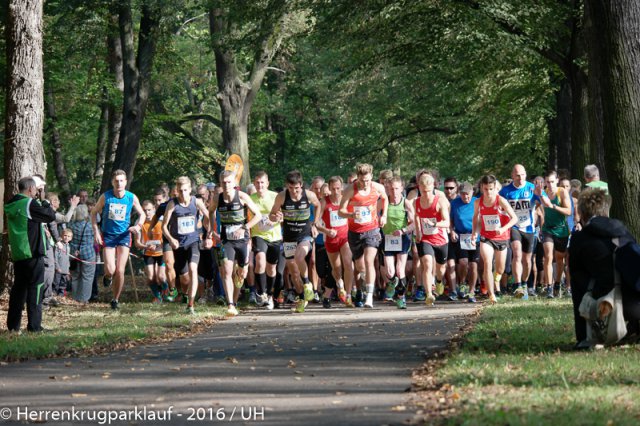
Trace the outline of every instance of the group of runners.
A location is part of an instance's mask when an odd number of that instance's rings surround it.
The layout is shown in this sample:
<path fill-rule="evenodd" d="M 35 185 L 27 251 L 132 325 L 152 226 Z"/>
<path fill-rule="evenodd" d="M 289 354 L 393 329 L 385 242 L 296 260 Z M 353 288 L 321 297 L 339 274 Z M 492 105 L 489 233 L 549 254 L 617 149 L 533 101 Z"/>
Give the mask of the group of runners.
<path fill-rule="evenodd" d="M 104 247 L 105 286 L 113 285 L 111 307 L 117 310 L 124 282 L 124 270 L 132 242 L 143 250 L 146 276 L 156 302 L 175 300 L 179 288 L 190 314 L 194 312 L 194 302 L 207 291 L 201 284 L 203 274 L 209 286 L 219 270 L 228 315 L 238 315 L 237 304 L 243 285 L 251 284 L 253 302 L 268 309 L 281 308 L 288 299 L 301 314 L 309 302 L 321 302 L 326 309 L 338 300 L 346 306 L 372 308 L 375 299 L 394 303 L 405 310 L 407 297 L 433 305 L 437 298 L 454 301 L 463 298 L 474 304 L 478 295 L 485 295 L 490 303 L 496 303 L 504 288 L 516 297 L 527 298 L 537 293 L 528 276 L 535 270 L 534 253 L 542 258 L 541 283 L 548 297 L 558 297 L 562 279 L 569 285 L 569 276 L 564 269 L 566 248 L 571 229 L 579 225 L 569 178 L 551 171 L 529 183 L 524 166 L 514 165 L 510 181 L 503 186 L 493 175 L 484 175 L 476 185 L 446 177 L 441 192 L 436 171 L 419 170 L 406 186 L 402 178 L 384 170 L 374 181 L 372 165 L 360 164 L 346 182 L 337 175 L 326 180 L 315 176 L 307 190 L 300 172 L 294 169 L 285 176 L 285 186 L 279 193 L 269 189 L 269 176 L 263 171 L 256 173 L 247 192 L 239 190 L 233 170 L 220 173 L 219 187 L 199 185 L 195 195 L 189 177 L 178 177 L 172 192 L 168 187 L 157 189 L 152 200 L 141 201 L 126 189 L 126 174 L 119 170 L 113 173 L 113 189 L 101 195 L 91 215 L 97 243 Z M 508 268 L 510 286 L 506 288 L 504 274 Z M 132 227 L 132 212 L 139 214 Z"/>

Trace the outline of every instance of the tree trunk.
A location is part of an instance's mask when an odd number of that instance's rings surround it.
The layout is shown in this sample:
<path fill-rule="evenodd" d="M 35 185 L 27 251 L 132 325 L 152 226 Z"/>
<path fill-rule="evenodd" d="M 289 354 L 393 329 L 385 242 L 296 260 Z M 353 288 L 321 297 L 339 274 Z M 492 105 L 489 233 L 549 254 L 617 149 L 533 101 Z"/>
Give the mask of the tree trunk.
<path fill-rule="evenodd" d="M 20 178 L 38 173 L 45 175 L 45 160 L 42 140 L 44 111 L 43 90 L 43 73 L 42 26 L 43 4 L 41 0 L 9 0 L 7 6 L 6 44 L 7 58 L 4 163 L 4 202 L 8 201 L 17 191 L 17 184 Z M 2 234 L 3 242 L 0 261 L 0 293 L 9 288 L 13 280 L 13 270 L 9 255 L 7 234 Z"/>
<path fill-rule="evenodd" d="M 46 92 L 46 101 L 45 105 L 49 123 L 47 127 L 50 134 L 50 138 L 52 147 L 54 164 L 54 170 L 59 187 L 63 190 L 64 196 L 68 195 L 71 191 L 63 155 L 62 150 L 62 145 L 59 132 L 57 126 L 57 116 L 55 107 L 55 103 L 52 86 L 48 85 Z"/>
<path fill-rule="evenodd" d="M 134 37 L 131 4 L 131 0 L 127 0 L 122 3 L 119 12 L 119 23 L 123 57 L 124 102 L 123 106 L 122 123 L 113 168 L 125 170 L 129 187 L 133 180 L 133 174 L 135 167 L 150 90 L 150 82 L 154 56 L 157 32 L 159 25 L 160 16 L 158 6 L 150 6 L 147 2 L 143 3 L 138 42 L 138 50 L 136 55 L 134 44 Z"/>
<path fill-rule="evenodd" d="M 564 77 L 560 83 L 560 87 L 556 95 L 556 115 L 549 123 L 550 138 L 549 149 L 549 169 L 567 169 L 571 174 L 571 150 L 572 146 L 571 142 L 572 124 L 572 103 L 571 88 L 568 80 Z"/>
<path fill-rule="evenodd" d="M 621 219 L 636 237 L 640 237 L 640 149 L 640 78 L 640 4 L 635 0 L 587 0 L 592 11 L 595 55 L 602 60 L 602 99 L 604 126 L 604 139 L 607 143 L 605 149 L 605 159 L 609 173 L 609 186 L 613 201 L 612 208 L 612 216 Z"/>
<path fill-rule="evenodd" d="M 123 71 L 122 48 L 119 35 L 116 34 L 116 27 L 108 34 L 107 41 L 108 55 L 107 60 L 109 72 L 112 77 L 115 89 L 121 94 L 118 98 L 117 104 L 115 98 L 110 98 L 108 104 L 107 142 L 105 152 L 104 170 L 101 181 L 100 190 L 100 194 L 110 188 L 111 184 L 111 175 L 119 138 L 122 121 L 122 106 L 119 101 L 123 98 L 124 88 Z M 117 27 L 117 15 L 112 17 L 112 26 Z"/>
<path fill-rule="evenodd" d="M 108 127 L 109 121 L 109 98 L 106 86 L 103 90 L 103 101 L 100 106 L 101 112 L 98 129 L 96 153 L 96 162 L 94 172 L 94 179 L 95 179 L 101 182 L 104 173 L 106 154 L 108 142 L 109 131 Z"/>
<path fill-rule="evenodd" d="M 255 52 L 248 81 L 244 81 L 236 65 L 236 57 L 230 46 L 224 44 L 224 37 L 230 30 L 231 25 L 228 21 L 228 17 L 222 8 L 213 6 L 209 11 L 209 24 L 216 64 L 216 74 L 218 86 L 218 92 L 216 96 L 221 109 L 223 141 L 229 154 L 238 154 L 244 162 L 244 171 L 240 185 L 245 186 L 251 182 L 248 139 L 247 134 L 249 116 L 254 101 L 261 86 L 268 66 L 279 49 L 284 35 L 283 29 L 284 25 L 283 19 L 287 9 L 283 9 L 281 17 L 272 23 L 271 27 L 264 31 L 264 35 L 259 47 Z"/>

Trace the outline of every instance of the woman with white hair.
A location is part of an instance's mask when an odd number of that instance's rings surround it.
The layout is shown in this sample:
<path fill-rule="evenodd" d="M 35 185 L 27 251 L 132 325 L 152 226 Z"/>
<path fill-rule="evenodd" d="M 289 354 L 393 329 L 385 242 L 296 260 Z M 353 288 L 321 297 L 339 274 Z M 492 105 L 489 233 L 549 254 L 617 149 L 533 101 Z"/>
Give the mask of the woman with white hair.
<path fill-rule="evenodd" d="M 96 265 L 95 266 L 96 253 L 94 247 L 94 236 L 88 208 L 86 205 L 82 204 L 77 206 L 69 227 L 73 232 L 73 239 L 70 245 L 71 255 L 79 259 L 76 263 L 77 267 L 72 269 L 72 295 L 73 299 L 79 302 L 86 303 L 91 296 L 93 282 Z"/>

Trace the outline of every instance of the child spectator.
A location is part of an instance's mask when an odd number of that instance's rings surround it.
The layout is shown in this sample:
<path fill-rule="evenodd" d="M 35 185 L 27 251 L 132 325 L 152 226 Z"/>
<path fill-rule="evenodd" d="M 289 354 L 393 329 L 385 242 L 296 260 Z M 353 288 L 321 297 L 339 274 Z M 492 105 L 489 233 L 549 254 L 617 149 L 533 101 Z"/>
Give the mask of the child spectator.
<path fill-rule="evenodd" d="M 66 295 L 71 283 L 70 268 L 70 260 L 69 256 L 70 250 L 70 242 L 73 237 L 73 231 L 70 229 L 64 229 L 62 233 L 60 242 L 55 249 L 55 270 L 53 286 L 54 295 L 65 297 Z"/>

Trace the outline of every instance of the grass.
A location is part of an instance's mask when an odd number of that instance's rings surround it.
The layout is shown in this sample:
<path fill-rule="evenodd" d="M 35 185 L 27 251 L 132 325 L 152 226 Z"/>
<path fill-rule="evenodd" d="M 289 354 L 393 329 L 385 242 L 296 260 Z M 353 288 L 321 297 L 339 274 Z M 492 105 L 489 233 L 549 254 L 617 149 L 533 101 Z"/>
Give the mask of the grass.
<path fill-rule="evenodd" d="M 108 304 L 94 304 L 88 305 L 68 304 L 43 312 L 43 326 L 52 331 L 44 333 L 29 333 L 23 330 L 21 336 L 6 332 L 0 333 L 0 360 L 9 361 L 56 356 L 101 353 L 131 346 L 136 342 L 153 342 L 178 338 L 195 332 L 211 324 L 224 315 L 225 308 L 211 305 L 196 305 L 196 315 L 190 316 L 184 313 L 185 305 L 177 303 L 167 303 L 160 305 L 148 303 L 129 303 L 121 305 L 119 312 L 113 312 Z M 26 322 L 26 315 L 23 319 L 23 327 Z M 6 310 L 1 315 L 6 318 Z"/>
<path fill-rule="evenodd" d="M 526 424 L 545 425 L 640 425 L 640 350 L 639 346 L 623 346 L 588 352 L 575 352 L 571 350 L 574 340 L 572 305 L 568 299 L 527 301 L 508 300 L 497 305 L 484 308 L 479 321 L 460 345 L 433 374 L 444 393 L 438 423 L 461 425 L 522 425 Z M 427 422 L 431 424 L 435 420 L 428 417 Z"/>

